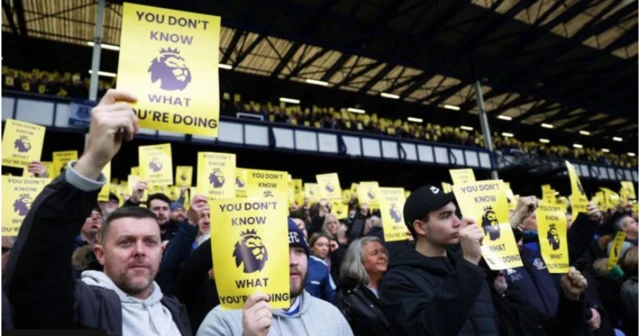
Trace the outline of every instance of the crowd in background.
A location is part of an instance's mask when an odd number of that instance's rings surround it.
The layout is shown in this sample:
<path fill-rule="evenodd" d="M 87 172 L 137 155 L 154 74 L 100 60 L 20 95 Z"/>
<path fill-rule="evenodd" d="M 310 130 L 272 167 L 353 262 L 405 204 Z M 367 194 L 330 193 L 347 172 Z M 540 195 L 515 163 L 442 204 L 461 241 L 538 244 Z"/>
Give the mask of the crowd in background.
<path fill-rule="evenodd" d="M 439 142 L 475 147 L 484 147 L 484 140 L 481 133 L 475 130 L 468 131 L 455 127 L 430 123 L 416 123 L 398 119 L 394 120 L 382 117 L 378 117 L 376 113 L 368 114 L 358 114 L 331 107 L 321 106 L 302 107 L 298 105 L 272 104 L 243 100 L 241 95 L 224 92 L 221 107 L 222 114 L 235 117 L 237 112 L 251 112 L 261 114 L 268 121 L 311 127 L 363 132 L 378 135 L 394 136 L 411 139 Z M 34 69 L 30 72 L 13 69 L 2 66 L 2 88 L 12 90 L 71 98 L 87 99 L 89 92 L 90 78 L 89 74 L 62 72 L 51 72 Z M 527 155 L 547 159 L 563 159 L 588 161 L 620 167 L 630 168 L 638 166 L 638 159 L 625 154 L 607 153 L 595 148 L 573 148 L 563 145 L 553 145 L 532 141 L 521 141 L 514 137 L 506 137 L 494 132 L 492 139 L 494 149 L 505 153 Z M 109 88 L 115 87 L 116 77 L 106 81 L 101 76 L 99 82 L 98 96 L 102 96 Z"/>

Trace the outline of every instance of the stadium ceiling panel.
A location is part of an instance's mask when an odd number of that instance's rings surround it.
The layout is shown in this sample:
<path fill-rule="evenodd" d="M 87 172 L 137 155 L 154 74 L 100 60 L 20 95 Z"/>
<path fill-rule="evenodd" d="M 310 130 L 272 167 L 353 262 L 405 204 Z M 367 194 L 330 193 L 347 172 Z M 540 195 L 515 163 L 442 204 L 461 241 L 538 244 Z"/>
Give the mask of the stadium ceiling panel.
<path fill-rule="evenodd" d="M 551 123 L 558 129 L 572 132 L 578 129 L 610 135 L 637 136 L 638 64 L 638 2 L 634 0 L 469 0 L 451 1 L 395 0 L 282 0 L 276 3 L 253 0 L 215 1 L 135 0 L 144 4 L 223 16 L 219 62 L 231 65 L 235 71 L 277 79 L 304 82 L 308 79 L 325 82 L 330 87 L 359 94 L 378 95 L 383 92 L 396 94 L 408 102 L 430 106 L 455 105 L 470 113 L 477 113 L 473 84 L 476 78 L 481 78 L 486 107 L 491 116 L 506 115 L 523 124 Z M 83 45 L 93 40 L 96 0 L 3 0 L 3 32 Z M 119 45 L 122 0 L 108 1 L 104 24 L 104 44 Z"/>

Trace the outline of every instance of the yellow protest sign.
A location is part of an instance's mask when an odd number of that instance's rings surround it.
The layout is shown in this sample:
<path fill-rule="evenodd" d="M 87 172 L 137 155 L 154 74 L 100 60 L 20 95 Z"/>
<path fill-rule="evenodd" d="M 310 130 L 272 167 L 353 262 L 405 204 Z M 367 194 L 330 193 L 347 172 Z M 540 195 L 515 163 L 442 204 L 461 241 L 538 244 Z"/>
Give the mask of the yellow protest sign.
<path fill-rule="evenodd" d="M 2 176 L 2 195 L 3 199 L 2 212 L 2 236 L 17 236 L 21 225 L 25 217 L 30 209 L 33 202 L 38 195 L 51 180 L 43 178 L 30 178 Z"/>
<path fill-rule="evenodd" d="M 304 183 L 304 197 L 308 199 L 310 203 L 316 203 L 320 202 L 321 198 L 320 197 L 319 187 L 317 183 Z"/>
<path fill-rule="evenodd" d="M 146 182 L 151 186 L 157 185 L 160 186 L 173 185 L 173 171 L 171 145 L 167 143 L 167 144 L 143 146 L 139 146 L 139 153 L 140 175 L 141 179 Z"/>
<path fill-rule="evenodd" d="M 569 262 L 567 232 L 567 222 L 565 214 L 565 210 L 562 206 L 552 205 L 543 202 L 536 210 L 536 217 L 538 228 L 538 236 L 541 249 L 541 254 L 550 273 L 566 274 L 569 270 Z"/>
<path fill-rule="evenodd" d="M 476 219 L 486 235 L 482 244 L 482 253 L 489 266 L 492 270 L 503 270 L 509 268 L 522 267 L 522 262 L 509 220 L 508 203 L 504 189 L 504 184 L 501 180 L 477 181 L 466 185 L 454 185 L 453 190 L 463 216 Z"/>
<path fill-rule="evenodd" d="M 134 190 L 136 186 L 140 181 L 141 180 L 139 175 L 128 175 L 127 186 L 127 188 L 130 194 L 133 193 Z M 148 195 L 148 190 L 144 190 L 143 194 L 141 197 L 140 202 L 146 202 Z"/>
<path fill-rule="evenodd" d="M 257 198 L 282 197 L 286 200 L 288 196 L 288 173 L 283 171 L 260 170 L 250 169 L 247 173 L 247 197 L 252 198 Z"/>
<path fill-rule="evenodd" d="M 117 88 L 137 94 L 138 102 L 132 106 L 139 120 L 140 127 L 200 135 L 217 136 L 219 123 L 219 98 L 218 62 L 220 30 L 220 17 L 188 12 L 171 10 L 135 4 L 125 2 L 123 6 Z"/>
<path fill-rule="evenodd" d="M 543 193 L 546 190 L 550 190 L 552 189 L 550 184 L 545 184 L 541 186 Z"/>
<path fill-rule="evenodd" d="M 404 192 L 404 188 L 390 188 L 380 187 L 379 190 L 380 197 L 379 201 L 380 205 L 380 210 L 385 242 L 406 240 L 408 238 L 409 232 L 405 224 L 403 216 L 403 212 L 405 200 Z"/>
<path fill-rule="evenodd" d="M 161 193 L 166 195 L 167 193 L 167 186 L 165 185 L 150 185 L 148 188 L 148 189 L 151 195 L 152 194 Z"/>
<path fill-rule="evenodd" d="M 294 189 L 295 194 L 303 193 L 304 191 L 303 187 L 303 183 L 302 179 L 292 179 L 292 182 Z"/>
<path fill-rule="evenodd" d="M 610 189 L 601 187 L 600 190 L 604 191 L 604 202 L 607 210 L 612 209 L 614 209 L 620 202 L 620 198 L 618 194 L 611 190 Z"/>
<path fill-rule="evenodd" d="M 41 162 L 41 163 L 45 168 L 50 177 L 51 177 L 54 171 L 53 164 L 53 162 Z M 25 167 L 23 170 L 23 177 L 30 177 L 32 178 L 36 176 L 28 171 L 28 168 Z"/>
<path fill-rule="evenodd" d="M 626 202 L 629 198 L 632 199 L 637 199 L 635 191 L 635 186 L 633 182 L 631 181 L 621 181 L 621 195 L 622 193 L 623 189 L 626 197 L 625 200 Z"/>
<path fill-rule="evenodd" d="M 169 186 L 167 190 L 167 195 L 171 201 L 177 201 L 180 197 L 181 191 L 181 187 L 175 186 Z"/>
<path fill-rule="evenodd" d="M 235 171 L 236 194 L 236 198 L 247 198 L 246 185 L 248 170 L 243 168 L 236 168 Z"/>
<path fill-rule="evenodd" d="M 454 186 L 455 185 L 461 185 L 471 183 L 476 181 L 474 173 L 472 169 L 468 168 L 466 169 L 450 169 L 449 172 Z"/>
<path fill-rule="evenodd" d="M 348 218 L 349 214 L 349 209 L 348 205 L 343 203 L 340 201 L 332 201 L 331 204 L 331 213 L 335 215 L 338 220 L 345 220 Z"/>
<path fill-rule="evenodd" d="M 216 200 L 211 203 L 211 217 L 216 219 L 215 235 L 211 235 L 212 254 L 215 280 L 222 309 L 242 309 L 248 296 L 256 292 L 268 294 L 271 308 L 288 308 L 290 304 L 289 255 L 289 250 L 287 217 L 288 209 L 286 199 L 280 196 L 267 199 L 256 198 L 221 200 Z"/>
<path fill-rule="evenodd" d="M 10 167 L 22 168 L 34 161 L 40 161 L 45 133 L 45 127 L 25 122 L 7 118 L 2 139 L 2 165 Z"/>
<path fill-rule="evenodd" d="M 130 175 L 139 176 L 140 176 L 140 168 L 138 167 L 131 167 L 130 171 Z"/>
<path fill-rule="evenodd" d="M 109 201 L 109 195 L 111 182 L 111 162 L 110 162 L 103 168 L 102 173 L 106 179 L 106 183 L 101 189 L 98 195 L 98 201 L 102 201 L 107 202 Z"/>
<path fill-rule="evenodd" d="M 607 269 L 610 270 L 617 264 L 620 257 L 620 253 L 624 242 L 626 238 L 626 233 L 623 231 L 618 231 L 615 236 L 611 244 L 611 249 L 609 253 L 607 264 Z"/>
<path fill-rule="evenodd" d="M 449 193 L 452 192 L 451 184 L 445 182 L 441 182 L 442 189 L 445 193 Z"/>
<path fill-rule="evenodd" d="M 602 191 L 598 191 L 594 196 L 591 201 L 595 203 L 598 208 L 599 209 L 604 210 L 606 209 L 605 198 L 605 193 Z"/>
<path fill-rule="evenodd" d="M 358 188 L 358 202 L 361 204 L 365 203 L 369 204 L 370 208 L 379 208 L 379 186 L 378 182 L 360 182 Z"/>
<path fill-rule="evenodd" d="M 235 154 L 207 152 L 199 152 L 198 156 L 197 183 L 198 193 L 206 195 L 210 201 L 218 199 L 232 199 L 236 197 L 235 185 L 236 169 L 236 158 Z"/>
<path fill-rule="evenodd" d="M 322 174 L 316 175 L 316 179 L 320 193 L 321 199 L 334 200 L 341 200 L 341 188 L 338 175 L 337 173 L 331 173 L 329 174 Z"/>
<path fill-rule="evenodd" d="M 350 189 L 352 195 L 357 195 L 358 188 L 358 184 L 356 183 L 352 183 Z"/>
<path fill-rule="evenodd" d="M 74 161 L 78 159 L 78 152 L 74 150 L 72 151 L 60 151 L 52 153 L 53 161 L 53 171 L 48 174 L 53 178 L 54 178 L 61 174 L 66 168 L 69 162 Z"/>
<path fill-rule="evenodd" d="M 176 169 L 176 185 L 182 187 L 190 187 L 192 184 L 193 167 L 191 166 L 177 166 Z"/>
<path fill-rule="evenodd" d="M 589 202 L 586 195 L 578 176 L 576 171 L 572 164 L 565 160 L 571 185 L 571 190 L 572 192 L 570 196 L 571 203 L 574 215 L 573 218 L 577 218 L 577 213 L 587 213 L 587 207 Z"/>

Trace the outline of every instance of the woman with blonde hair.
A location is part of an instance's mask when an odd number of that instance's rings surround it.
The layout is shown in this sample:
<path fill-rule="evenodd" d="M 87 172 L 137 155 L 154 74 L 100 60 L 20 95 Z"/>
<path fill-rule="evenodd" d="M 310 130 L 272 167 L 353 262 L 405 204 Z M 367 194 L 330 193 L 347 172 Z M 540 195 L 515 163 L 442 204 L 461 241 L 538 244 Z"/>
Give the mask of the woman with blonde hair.
<path fill-rule="evenodd" d="M 349 323 L 355 335 L 390 335 L 389 322 L 382 308 L 377 294 L 379 285 L 388 265 L 388 252 L 379 238 L 370 236 L 360 238 L 352 242 L 348 248 L 340 269 L 340 282 L 341 286 L 336 296 L 336 305 L 341 311 Z"/>

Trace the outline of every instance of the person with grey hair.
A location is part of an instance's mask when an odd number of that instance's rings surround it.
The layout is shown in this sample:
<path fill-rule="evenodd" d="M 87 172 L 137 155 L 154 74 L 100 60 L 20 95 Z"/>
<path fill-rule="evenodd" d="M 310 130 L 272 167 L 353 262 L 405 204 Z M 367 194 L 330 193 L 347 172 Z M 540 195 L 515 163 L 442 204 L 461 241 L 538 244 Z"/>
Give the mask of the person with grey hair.
<path fill-rule="evenodd" d="M 614 219 L 613 223 L 615 231 L 621 231 L 625 232 L 626 236 L 618 255 L 620 260 L 625 252 L 632 246 L 638 246 L 638 222 L 629 214 L 625 213 Z M 609 255 L 613 245 L 613 241 L 608 244 L 607 249 L 607 255 Z"/>
<path fill-rule="evenodd" d="M 388 253 L 380 238 L 368 236 L 355 240 L 348 248 L 340 270 L 341 287 L 336 296 L 336 305 L 344 315 L 351 327 L 355 335 L 390 335 L 389 323 L 378 297 L 378 287 L 383 276 L 387 269 L 388 261 Z"/>

